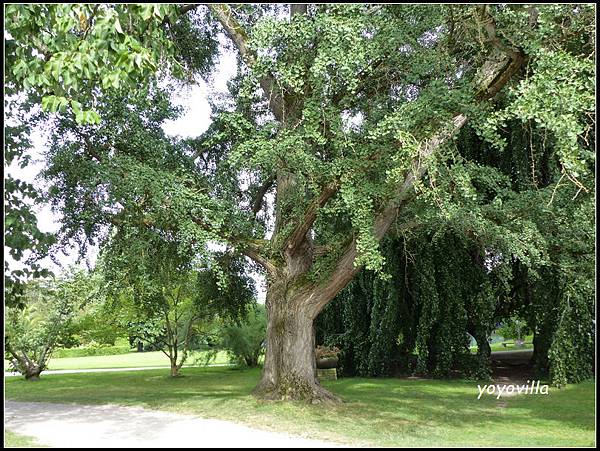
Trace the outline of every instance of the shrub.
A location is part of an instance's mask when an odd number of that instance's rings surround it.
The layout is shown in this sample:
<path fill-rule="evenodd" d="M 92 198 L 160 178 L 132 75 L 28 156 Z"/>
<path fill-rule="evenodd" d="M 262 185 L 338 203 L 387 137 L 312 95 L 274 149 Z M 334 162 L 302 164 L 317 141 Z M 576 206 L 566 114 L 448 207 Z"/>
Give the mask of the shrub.
<path fill-rule="evenodd" d="M 242 323 L 238 324 L 231 322 L 225 324 L 221 331 L 222 346 L 228 353 L 232 362 L 242 366 L 254 367 L 258 365 L 259 358 L 264 351 L 262 344 L 263 344 L 266 334 L 266 311 L 263 305 L 258 304 L 249 312 L 246 318 Z"/>
<path fill-rule="evenodd" d="M 56 349 L 53 354 L 53 358 L 70 358 L 74 357 L 97 356 L 116 355 L 129 353 L 132 349 L 127 345 L 122 345 L 112 346 L 100 344 L 93 342 L 86 346 L 67 349 Z"/>
<path fill-rule="evenodd" d="M 503 325 L 496 330 L 501 335 L 506 339 L 511 339 L 515 340 L 515 342 L 524 340 L 522 338 L 532 332 L 530 328 L 525 321 L 515 316 L 514 316 L 504 321 Z"/>

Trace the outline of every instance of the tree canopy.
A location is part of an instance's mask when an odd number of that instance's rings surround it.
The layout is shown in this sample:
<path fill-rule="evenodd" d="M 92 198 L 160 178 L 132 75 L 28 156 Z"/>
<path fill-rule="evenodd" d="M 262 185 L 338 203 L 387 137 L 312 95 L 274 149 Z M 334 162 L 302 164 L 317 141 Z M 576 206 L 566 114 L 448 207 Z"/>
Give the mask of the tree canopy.
<path fill-rule="evenodd" d="M 65 219 L 60 239 L 87 242 L 117 240 L 128 230 L 159 235 L 177 243 L 179 252 L 212 256 L 207 243 L 220 242 L 259 265 L 267 276 L 268 337 L 264 373 L 255 393 L 268 398 L 334 399 L 315 379 L 313 320 L 363 267 L 386 276 L 386 263 L 379 244 L 383 237 L 423 222 L 435 234 L 441 222 L 477 236 L 480 241 L 511 254 L 527 266 L 540 257 L 540 236 L 530 217 L 512 222 L 503 217 L 525 209 L 524 196 L 511 205 L 510 180 L 489 165 L 494 156 L 510 151 L 525 159 L 532 152 L 545 155 L 546 167 L 531 167 L 533 186 L 545 177 L 548 190 L 531 190 L 530 200 L 540 206 L 571 196 L 573 209 L 593 194 L 594 60 L 594 5 L 275 5 L 11 5 L 6 8 L 8 78 L 15 91 L 38 93 L 44 110 L 52 113 L 54 135 L 45 176 L 52 185 L 48 194 Z M 211 126 L 199 138 L 183 140 L 166 137 L 159 124 L 175 115 L 163 83 L 175 86 L 211 72 L 218 51 L 217 34 L 223 33 L 238 55 L 238 69 L 224 101 L 214 100 Z M 489 143 L 488 153 L 478 158 L 456 149 L 467 124 L 479 141 Z M 529 141 L 543 137 L 540 148 L 513 142 L 523 136 L 504 132 L 509 127 L 530 128 Z M 581 206 L 579 221 L 589 221 L 589 207 Z"/>

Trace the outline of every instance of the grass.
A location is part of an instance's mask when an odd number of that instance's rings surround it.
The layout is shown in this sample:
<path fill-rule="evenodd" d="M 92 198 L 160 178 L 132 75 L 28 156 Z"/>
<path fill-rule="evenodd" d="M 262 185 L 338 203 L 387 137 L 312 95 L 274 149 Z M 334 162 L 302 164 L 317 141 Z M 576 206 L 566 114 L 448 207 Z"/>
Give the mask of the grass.
<path fill-rule="evenodd" d="M 533 344 L 531 343 L 526 343 L 521 346 L 518 346 L 513 343 L 515 342 L 508 342 L 506 347 L 503 346 L 502 343 L 495 343 L 490 345 L 491 351 L 520 351 L 524 350 L 533 349 Z"/>
<path fill-rule="evenodd" d="M 550 395 L 524 395 L 498 400 L 493 396 L 484 395 L 477 401 L 477 382 L 461 380 L 437 380 L 346 378 L 322 383 L 346 400 L 344 404 L 336 406 L 308 405 L 304 403 L 277 402 L 273 403 L 256 401 L 250 394 L 260 375 L 259 369 L 242 370 L 223 367 L 183 369 L 184 377 L 174 379 L 167 377 L 164 370 L 151 370 L 136 372 L 45 375 L 39 382 L 27 382 L 21 379 L 6 379 L 5 384 L 6 399 L 26 401 L 69 402 L 84 404 L 119 404 L 186 413 L 244 423 L 257 428 L 288 432 L 302 436 L 361 446 L 595 446 L 595 384 L 591 381 L 569 386 L 560 390 L 550 387 Z"/>
<path fill-rule="evenodd" d="M 38 443 L 35 438 L 18 434 L 4 428 L 4 447 L 9 448 L 34 447 L 40 447 L 44 446 Z"/>
<path fill-rule="evenodd" d="M 506 347 L 501 344 L 503 343 L 495 343 L 490 345 L 491 350 L 492 352 L 499 351 L 505 352 L 516 351 L 521 351 L 526 350 L 533 349 L 533 343 L 527 343 L 521 346 L 516 346 L 513 342 L 509 342 Z M 470 347 L 471 353 L 476 353 L 479 347 L 475 345 Z"/>
<path fill-rule="evenodd" d="M 514 339 L 506 339 L 494 333 L 491 337 L 495 340 L 490 344 L 491 351 L 520 351 L 524 350 L 533 349 L 533 335 L 528 335 L 522 338 L 527 343 L 522 346 L 515 346 Z M 475 344 L 470 347 L 471 352 L 476 353 L 479 347 Z M 506 347 L 502 345 L 502 342 L 508 343 Z"/>
<path fill-rule="evenodd" d="M 126 354 L 103 356 L 94 356 L 63 358 L 56 358 L 50 359 L 48 369 L 53 370 L 95 369 L 114 368 L 131 368 L 136 367 L 169 366 L 169 360 L 160 350 L 153 352 L 133 352 Z M 228 358 L 226 352 L 220 351 L 217 355 L 215 360 L 210 362 L 212 364 L 221 364 L 228 363 Z M 191 355 L 188 359 L 188 364 L 193 363 L 194 358 L 202 353 L 197 353 Z M 5 371 L 9 369 L 9 363 L 5 359 L 4 364 Z"/>

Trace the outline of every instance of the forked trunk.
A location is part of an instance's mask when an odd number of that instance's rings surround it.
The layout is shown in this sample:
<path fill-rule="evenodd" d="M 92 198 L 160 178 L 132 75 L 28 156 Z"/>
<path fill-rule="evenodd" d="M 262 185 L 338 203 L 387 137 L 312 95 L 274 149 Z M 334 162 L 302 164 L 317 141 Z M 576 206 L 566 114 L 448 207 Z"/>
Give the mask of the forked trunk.
<path fill-rule="evenodd" d="M 39 381 L 40 379 L 40 375 L 42 371 L 39 366 L 35 365 L 29 368 L 28 367 L 24 375 L 26 380 L 29 381 Z"/>
<path fill-rule="evenodd" d="M 9 345 L 7 345 L 7 351 L 13 356 L 12 365 L 24 376 L 27 381 L 38 381 L 45 365 L 37 363 L 34 359 L 30 358 L 25 352 L 18 353 Z M 41 360 L 43 362 L 45 351 L 44 350 Z"/>
<path fill-rule="evenodd" d="M 262 377 L 253 394 L 261 399 L 280 400 L 303 400 L 315 403 L 324 401 L 331 402 L 340 402 L 339 398 L 321 386 L 317 378 L 316 370 L 314 320 L 316 312 L 312 311 L 306 302 L 308 295 L 298 295 L 286 299 L 286 290 L 282 289 L 282 284 L 270 286 L 266 298 L 267 318 L 267 331 L 266 354 Z"/>

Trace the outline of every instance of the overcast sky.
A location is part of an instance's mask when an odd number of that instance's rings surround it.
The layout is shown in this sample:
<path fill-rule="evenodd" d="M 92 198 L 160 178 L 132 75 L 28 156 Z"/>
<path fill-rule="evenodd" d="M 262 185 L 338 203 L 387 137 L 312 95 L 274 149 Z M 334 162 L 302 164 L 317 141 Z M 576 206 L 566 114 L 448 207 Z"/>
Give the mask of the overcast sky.
<path fill-rule="evenodd" d="M 174 92 L 172 98 L 173 103 L 184 107 L 184 112 L 180 118 L 174 121 L 167 121 L 163 126 L 165 133 L 172 136 L 193 137 L 198 136 L 206 130 L 210 124 L 210 107 L 207 99 L 210 95 L 227 92 L 227 81 L 235 75 L 236 69 L 235 55 L 221 47 L 220 57 L 213 78 L 209 83 L 201 81 L 196 85 L 181 91 Z M 6 169 L 13 177 L 36 184 L 35 179 L 44 165 L 43 154 L 46 140 L 40 131 L 34 131 L 32 137 L 34 162 L 23 169 L 19 168 L 15 163 Z M 38 227 L 45 232 L 56 232 L 60 226 L 60 216 L 52 212 L 49 206 L 43 206 L 36 210 L 38 221 Z M 55 265 L 50 258 L 46 258 L 42 261 L 43 265 L 58 274 L 68 266 L 74 264 L 77 258 L 76 251 L 74 250 L 67 255 L 57 255 L 60 266 Z M 259 301 L 264 301 L 264 282 L 261 276 L 254 274 L 259 294 Z M 87 256 L 87 263 L 92 266 L 95 262 L 97 249 L 91 249 Z M 18 267 L 8 254 L 5 249 L 5 258 L 11 266 Z"/>

